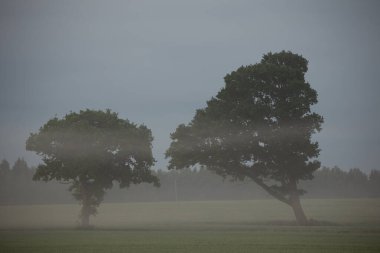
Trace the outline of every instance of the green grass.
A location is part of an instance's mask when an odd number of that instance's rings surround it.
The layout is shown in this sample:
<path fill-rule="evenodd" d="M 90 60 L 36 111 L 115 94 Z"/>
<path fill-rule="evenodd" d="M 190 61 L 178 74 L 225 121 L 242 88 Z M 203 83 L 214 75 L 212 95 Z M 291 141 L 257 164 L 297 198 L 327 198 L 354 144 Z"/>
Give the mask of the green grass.
<path fill-rule="evenodd" d="M 283 223 L 287 224 L 294 218 L 290 208 L 275 200 L 232 201 L 139 203 L 119 204 L 103 204 L 99 210 L 99 214 L 91 220 L 95 230 L 82 231 L 75 229 L 79 208 L 75 205 L 0 206 L 0 252 L 89 252 L 93 253 L 102 252 L 327 252 L 380 252 L 380 199 L 347 199 L 343 200 L 331 199 L 329 200 L 304 200 L 303 202 L 307 215 L 314 219 L 328 221 L 338 225 L 334 226 L 323 226 L 303 227 L 279 225 Z"/>
<path fill-rule="evenodd" d="M 310 228 L 256 227 L 248 230 L 244 229 L 200 230 L 138 230 L 112 231 L 101 230 L 85 231 L 65 230 L 50 230 L 4 231 L 0 232 L 0 252 L 95 252 L 225 252 L 375 252 L 380 252 L 380 244 L 379 240 L 380 230 L 329 228 L 322 229 Z"/>

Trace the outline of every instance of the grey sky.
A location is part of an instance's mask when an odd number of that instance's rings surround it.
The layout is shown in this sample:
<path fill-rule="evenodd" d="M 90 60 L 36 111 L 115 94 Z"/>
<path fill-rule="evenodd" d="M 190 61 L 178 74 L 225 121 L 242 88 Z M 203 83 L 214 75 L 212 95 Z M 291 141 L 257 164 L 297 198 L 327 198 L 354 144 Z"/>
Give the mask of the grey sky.
<path fill-rule="evenodd" d="M 322 164 L 328 166 L 337 165 L 345 169 L 358 167 L 367 171 L 380 168 L 377 158 L 380 154 L 379 114 L 380 30 L 380 1 L 267 1 L 152 1 L 78 1 L 0 0 L 0 159 L 7 158 L 12 164 L 17 157 L 22 156 L 31 164 L 36 165 L 39 161 L 36 155 L 25 151 L 25 141 L 30 132 L 34 132 L 49 119 L 55 115 L 61 117 L 70 111 L 78 111 L 85 108 L 96 109 L 109 108 L 135 123 L 143 123 L 152 129 L 154 137 L 154 154 L 158 162 L 156 168 L 165 168 L 164 153 L 170 142 L 169 135 L 179 123 L 188 123 L 192 118 L 196 109 L 201 108 L 224 85 L 223 77 L 237 67 L 258 62 L 264 53 L 288 50 L 301 54 L 309 60 L 308 80 L 319 94 L 319 103 L 314 109 L 326 118 L 322 132 L 314 137 L 320 142 Z"/>

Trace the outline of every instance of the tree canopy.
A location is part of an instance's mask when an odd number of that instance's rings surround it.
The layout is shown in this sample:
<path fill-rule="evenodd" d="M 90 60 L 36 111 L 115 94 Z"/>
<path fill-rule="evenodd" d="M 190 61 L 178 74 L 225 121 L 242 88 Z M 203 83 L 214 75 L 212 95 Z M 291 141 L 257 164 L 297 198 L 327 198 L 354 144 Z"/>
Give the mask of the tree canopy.
<path fill-rule="evenodd" d="M 312 134 L 321 130 L 323 119 L 320 115 L 311 111 L 311 106 L 317 103 L 317 93 L 304 78 L 308 69 L 307 60 L 301 56 L 290 52 L 283 51 L 278 53 L 269 53 L 264 55 L 260 63 L 241 67 L 225 76 L 225 87 L 220 90 L 217 95 L 209 100 L 206 107 L 197 111 L 192 121 L 188 125 L 180 124 L 171 136 L 172 142 L 165 156 L 170 158 L 169 169 L 179 169 L 199 165 L 203 166 L 223 176 L 231 175 L 236 179 L 250 178 L 276 198 L 293 207 L 297 220 L 301 224 L 306 224 L 307 220 L 300 205 L 299 196 L 302 192 L 297 186 L 299 180 L 311 179 L 314 171 L 321 166 L 316 159 L 319 154 L 318 143 L 311 140 Z"/>
<path fill-rule="evenodd" d="M 117 114 L 109 110 L 103 111 L 95 111 L 86 109 L 78 113 L 72 112 L 60 120 L 56 117 L 50 120 L 39 129 L 38 133 L 32 133 L 26 143 L 27 150 L 34 151 L 41 156 L 44 164 L 39 165 L 33 179 L 46 181 L 53 180 L 71 183 L 70 189 L 74 197 L 81 202 L 82 206 L 81 214 L 82 218 L 82 226 L 87 227 L 89 223 L 89 216 L 96 214 L 96 207 L 101 203 L 106 189 L 112 188 L 113 182 L 118 182 L 120 187 L 127 187 L 131 184 L 136 184 L 144 182 L 152 183 L 156 186 L 160 185 L 157 177 L 152 174 L 150 168 L 155 162 L 152 153 L 152 132 L 144 125 L 139 126 L 126 120 L 118 118 Z"/>

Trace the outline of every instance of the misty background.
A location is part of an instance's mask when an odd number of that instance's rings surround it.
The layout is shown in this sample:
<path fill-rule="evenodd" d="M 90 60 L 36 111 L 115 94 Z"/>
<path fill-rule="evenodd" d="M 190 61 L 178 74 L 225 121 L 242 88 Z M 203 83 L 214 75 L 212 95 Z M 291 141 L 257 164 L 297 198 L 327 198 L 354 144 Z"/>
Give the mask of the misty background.
<path fill-rule="evenodd" d="M 229 176 L 223 178 L 204 168 L 198 169 L 186 169 L 179 171 L 168 171 L 158 170 L 152 173 L 160 179 L 161 187 L 155 187 L 147 182 L 121 189 L 115 181 L 113 188 L 107 191 L 104 198 L 104 202 L 113 203 L 138 202 L 181 201 L 233 200 L 248 200 L 273 198 L 269 194 L 249 178 L 242 180 L 234 180 Z M 3 160 L 0 164 L 0 205 L 39 204 L 54 204 L 73 203 L 77 202 L 68 189 L 71 184 L 60 183 L 54 180 L 47 182 L 31 180 L 37 168 L 29 166 L 25 160 L 19 158 L 12 166 Z M 314 173 L 314 180 L 300 181 L 299 188 L 306 191 L 302 198 L 332 198 L 336 199 L 353 198 L 380 198 L 380 170 L 372 170 L 368 175 L 357 168 L 345 171 L 336 166 L 332 168 L 324 167 Z"/>
<path fill-rule="evenodd" d="M 180 123 L 188 123 L 194 115 L 196 109 L 204 107 L 207 101 L 224 86 L 223 77 L 240 66 L 257 63 L 265 52 L 287 50 L 303 55 L 310 62 L 306 78 L 319 95 L 319 104 L 313 108 L 326 119 L 322 131 L 313 137 L 320 142 L 322 165 L 331 167 L 337 165 L 344 169 L 357 167 L 367 173 L 374 169 L 379 169 L 378 156 L 380 152 L 379 86 L 380 32 L 380 2 L 339 0 L 331 1 L 270 1 L 266 0 L 258 1 L 108 1 L 0 0 L 0 159 L 6 158 L 12 165 L 19 156 L 24 158 L 32 167 L 41 162 L 37 155 L 25 150 L 25 141 L 31 132 L 35 132 L 49 119 L 55 116 L 62 117 L 68 112 L 83 109 L 110 109 L 133 122 L 147 125 L 152 131 L 155 139 L 153 145 L 154 156 L 157 160 L 156 169 L 165 169 L 167 164 L 163 154 L 170 144 L 170 135 Z"/>

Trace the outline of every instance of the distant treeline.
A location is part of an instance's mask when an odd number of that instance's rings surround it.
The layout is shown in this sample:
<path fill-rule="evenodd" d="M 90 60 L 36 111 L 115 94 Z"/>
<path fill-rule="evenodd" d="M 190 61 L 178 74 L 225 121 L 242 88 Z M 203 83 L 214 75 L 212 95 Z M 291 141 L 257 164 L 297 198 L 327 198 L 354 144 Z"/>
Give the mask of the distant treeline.
<path fill-rule="evenodd" d="M 148 184 L 133 185 L 127 189 L 119 189 L 116 184 L 113 189 L 108 191 L 105 197 L 105 202 L 163 201 L 206 200 L 230 200 L 266 198 L 271 198 L 253 182 L 249 180 L 241 181 L 232 181 L 230 177 L 224 179 L 204 169 L 196 170 L 187 169 L 180 171 L 157 171 L 156 173 L 160 180 L 162 187 L 156 188 Z M 23 159 L 18 159 L 12 167 L 4 159 L 0 164 L 0 204 L 4 205 L 11 204 L 34 204 L 57 203 L 76 203 L 68 191 L 68 185 L 57 182 L 38 182 L 31 180 L 36 168 L 30 168 Z M 314 173 L 314 179 L 301 182 L 300 187 L 308 192 L 303 197 L 310 198 L 363 198 L 380 197 L 380 171 L 374 169 L 368 176 L 359 169 L 352 169 L 346 172 L 337 167 L 330 168 L 324 167 Z"/>

